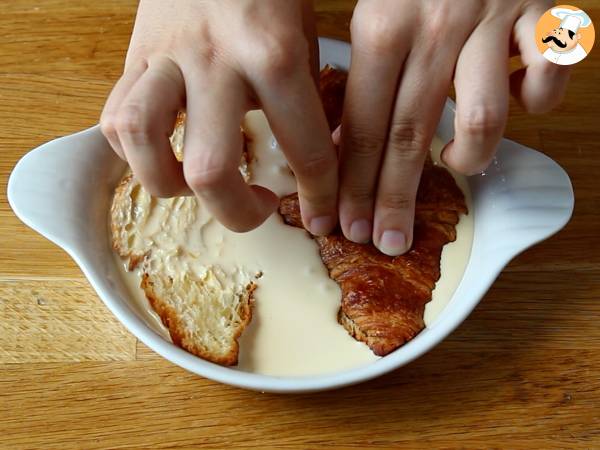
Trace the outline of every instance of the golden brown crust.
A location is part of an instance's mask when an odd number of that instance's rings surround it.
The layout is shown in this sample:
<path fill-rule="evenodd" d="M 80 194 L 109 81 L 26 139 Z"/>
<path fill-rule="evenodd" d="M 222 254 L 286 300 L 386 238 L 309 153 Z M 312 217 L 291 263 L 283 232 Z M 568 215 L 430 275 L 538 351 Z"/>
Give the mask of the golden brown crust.
<path fill-rule="evenodd" d="M 144 258 L 146 254 L 142 252 L 135 252 L 128 244 L 123 223 L 123 218 L 124 210 L 129 203 L 131 196 L 131 190 L 135 188 L 136 182 L 132 173 L 128 170 L 116 187 L 111 206 L 111 218 L 110 223 L 113 249 L 123 258 L 128 259 L 128 271 L 133 271 Z"/>
<path fill-rule="evenodd" d="M 168 330 L 174 344 L 195 355 L 201 358 L 221 365 L 230 366 L 238 365 L 239 345 L 238 340 L 245 328 L 250 322 L 252 318 L 252 308 L 254 301 L 253 294 L 256 288 L 256 284 L 252 281 L 246 288 L 245 297 L 240 303 L 240 307 L 238 311 L 241 321 L 233 336 L 228 352 L 223 355 L 218 355 L 210 351 L 199 345 L 197 341 L 187 334 L 185 324 L 174 308 L 159 295 L 154 291 L 154 283 L 150 274 L 144 272 L 140 285 L 154 310 L 159 316 L 163 324 Z"/>
<path fill-rule="evenodd" d="M 183 148 L 185 131 L 186 113 L 184 110 L 178 112 L 175 122 L 173 132 L 170 138 L 171 147 L 176 158 L 179 162 L 183 162 Z"/>
<path fill-rule="evenodd" d="M 353 337 L 364 342 L 379 356 L 386 355 L 414 337 L 425 327 L 423 319 L 425 304 L 431 300 L 431 294 L 440 275 L 440 261 L 443 245 L 456 239 L 455 226 L 458 222 L 460 213 L 467 213 L 464 197 L 447 170 L 430 166 L 425 168 L 417 202 L 413 243 L 410 251 L 402 256 L 392 257 L 383 254 L 372 244 L 357 244 L 347 240 L 339 229 L 329 236 L 315 238 L 319 246 L 321 257 L 329 272 L 330 277 L 339 284 L 342 291 L 342 300 L 338 320 Z M 297 194 L 293 194 L 282 199 L 279 211 L 286 223 L 302 228 Z M 444 199 L 447 203 L 439 203 L 436 199 Z M 429 192 L 430 189 L 444 192 Z M 426 199 L 431 201 L 423 202 L 418 199 Z"/>
<path fill-rule="evenodd" d="M 110 225 L 113 247 L 117 254 L 127 261 L 127 270 L 140 269 L 142 277 L 140 285 L 149 301 L 151 307 L 159 316 L 163 324 L 168 330 L 174 343 L 193 354 L 209 361 L 224 365 L 237 365 L 239 350 L 238 339 L 252 318 L 253 293 L 256 287 L 254 282 L 248 284 L 236 308 L 237 320 L 231 324 L 221 348 L 208 349 L 202 346 L 202 339 L 194 335 L 193 325 L 186 324 L 178 312 L 179 307 L 185 308 L 186 299 L 178 299 L 172 289 L 157 288 L 161 285 L 155 285 L 155 281 L 162 280 L 161 284 L 168 283 L 168 278 L 159 273 L 150 273 L 145 263 L 152 255 L 152 248 L 136 234 L 137 228 L 145 221 L 143 217 L 139 223 L 136 219 L 138 213 L 150 206 L 139 202 L 149 196 L 143 192 L 143 188 L 130 171 L 128 170 L 115 189 L 110 214 Z M 186 114 L 182 110 L 177 116 L 174 133 L 171 137 L 172 148 L 178 160 L 182 161 Z M 244 134 L 244 147 L 240 165 L 240 171 L 247 182 L 250 176 L 249 164 L 251 157 L 248 146 L 248 136 Z M 181 305 L 173 304 L 180 300 Z"/>
<path fill-rule="evenodd" d="M 386 355 L 416 336 L 425 327 L 423 319 L 425 304 L 431 300 L 431 294 L 440 275 L 440 261 L 443 245 L 456 239 L 455 227 L 459 219 L 459 214 L 467 212 L 464 196 L 449 172 L 442 168 L 435 166 L 428 160 L 424 168 L 417 196 L 413 244 L 410 251 L 403 256 L 391 257 L 383 254 L 372 244 L 357 244 L 347 240 L 339 229 L 329 236 L 315 238 L 319 246 L 321 257 L 329 272 L 330 277 L 339 284 L 342 291 L 342 300 L 337 319 L 354 338 L 365 343 L 379 356 Z M 346 75 L 327 67 L 321 77 L 321 95 L 330 126 L 333 130 L 340 123 Z M 298 227 L 302 227 L 297 193 L 281 199 L 279 211 L 286 223 Z"/>
<path fill-rule="evenodd" d="M 123 204 L 129 189 L 129 184 L 134 176 L 128 171 L 123 177 L 115 189 L 111 206 L 111 218 L 110 222 L 113 248 L 120 256 L 125 258 L 130 256 L 130 250 L 124 246 L 120 234 L 121 228 L 118 215 Z"/>
<path fill-rule="evenodd" d="M 343 101 L 344 97 L 347 74 L 328 65 L 321 70 L 319 84 L 322 102 L 329 126 L 332 131 L 341 123 Z"/>

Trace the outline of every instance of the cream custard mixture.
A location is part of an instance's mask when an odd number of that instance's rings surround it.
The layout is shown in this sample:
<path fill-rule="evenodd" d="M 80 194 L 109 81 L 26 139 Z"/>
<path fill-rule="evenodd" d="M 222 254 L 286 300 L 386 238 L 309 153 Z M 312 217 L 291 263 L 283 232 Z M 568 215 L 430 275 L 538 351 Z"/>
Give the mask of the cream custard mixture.
<path fill-rule="evenodd" d="M 192 234 L 187 232 L 183 246 L 198 258 L 186 262 L 191 270 L 204 270 L 208 267 L 217 267 L 221 276 L 239 280 L 250 279 L 257 273 L 263 273 L 257 283 L 252 320 L 241 336 L 238 370 L 277 376 L 295 376 L 324 374 L 352 368 L 369 363 L 378 359 L 364 343 L 355 341 L 336 320 L 341 298 L 341 291 L 336 283 L 328 277 L 327 270 L 320 258 L 317 245 L 304 230 L 284 224 L 279 214 L 275 213 L 260 227 L 250 232 L 241 234 L 230 231 L 221 225 L 199 204 Z M 283 155 L 272 135 L 264 114 L 258 110 L 246 114 L 244 128 L 250 138 L 250 182 L 267 187 L 280 196 L 296 192 L 296 184 Z M 473 231 L 473 219 L 472 214 L 461 216 L 457 229 L 457 240 L 443 247 L 441 262 L 441 277 L 425 310 L 425 324 L 430 325 L 451 298 L 461 279 L 470 254 Z M 122 261 L 115 256 L 122 270 L 123 278 L 130 290 L 139 313 L 168 339 L 168 333 L 152 310 L 140 287 L 140 276 L 135 272 L 127 272 Z M 466 197 L 467 205 L 471 211 L 470 197 L 466 180 L 453 174 Z M 438 161 L 442 143 L 436 139 L 433 145 L 432 158 Z"/>

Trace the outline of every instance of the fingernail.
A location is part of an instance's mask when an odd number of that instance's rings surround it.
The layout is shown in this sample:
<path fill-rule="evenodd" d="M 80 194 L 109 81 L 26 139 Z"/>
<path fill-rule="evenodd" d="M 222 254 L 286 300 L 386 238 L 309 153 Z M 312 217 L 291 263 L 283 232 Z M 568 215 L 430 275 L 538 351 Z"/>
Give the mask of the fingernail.
<path fill-rule="evenodd" d="M 330 216 L 322 216 L 311 219 L 310 223 L 310 227 L 309 231 L 314 235 L 318 236 L 322 236 L 326 235 L 331 231 L 335 224 L 334 219 Z"/>
<path fill-rule="evenodd" d="M 402 232 L 395 230 L 387 230 L 382 233 L 379 246 L 380 251 L 389 256 L 397 256 L 405 252 L 406 248 L 406 236 Z"/>
<path fill-rule="evenodd" d="M 335 145 L 339 145 L 340 144 L 341 136 L 341 125 L 339 125 L 332 133 L 331 138 L 332 136 L 332 140 Z"/>
<path fill-rule="evenodd" d="M 181 190 L 176 196 L 180 197 L 183 196 L 193 196 L 195 195 L 193 191 L 186 185 L 185 187 L 181 189 Z"/>
<path fill-rule="evenodd" d="M 351 225 L 349 230 L 350 240 L 357 243 L 368 243 L 371 237 L 372 229 L 370 221 L 364 219 L 354 220 Z"/>

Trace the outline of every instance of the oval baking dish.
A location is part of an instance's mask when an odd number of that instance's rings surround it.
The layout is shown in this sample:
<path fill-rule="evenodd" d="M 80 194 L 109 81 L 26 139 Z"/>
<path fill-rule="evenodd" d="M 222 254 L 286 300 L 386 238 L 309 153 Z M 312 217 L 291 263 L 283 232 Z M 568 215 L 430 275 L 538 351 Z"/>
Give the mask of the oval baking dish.
<path fill-rule="evenodd" d="M 451 333 L 472 311 L 508 262 L 519 253 L 555 233 L 567 223 L 572 214 L 574 199 L 570 180 L 562 168 L 551 159 L 536 151 L 507 140 L 502 140 L 495 161 L 484 174 L 469 178 L 474 218 L 474 231 L 471 255 L 461 282 L 450 301 L 434 322 L 411 341 L 394 352 L 368 365 L 332 374 L 302 377 L 274 377 L 245 372 L 207 362 L 175 346 L 159 334 L 152 324 L 142 318 L 131 304 L 128 293 L 115 266 L 107 228 L 107 215 L 113 190 L 126 165 L 112 152 L 97 126 L 87 130 L 49 142 L 26 154 L 14 168 L 8 183 L 8 199 L 16 215 L 27 225 L 61 247 L 72 256 L 107 307 L 136 337 L 165 358 L 194 373 L 228 384 L 250 389 L 273 392 L 303 392 L 335 388 L 367 380 L 398 368 L 425 353 Z M 339 41 L 320 39 L 321 63 L 348 68 L 350 55 L 349 45 Z M 446 142 L 453 137 L 454 103 L 448 100 L 437 131 L 438 136 Z"/>

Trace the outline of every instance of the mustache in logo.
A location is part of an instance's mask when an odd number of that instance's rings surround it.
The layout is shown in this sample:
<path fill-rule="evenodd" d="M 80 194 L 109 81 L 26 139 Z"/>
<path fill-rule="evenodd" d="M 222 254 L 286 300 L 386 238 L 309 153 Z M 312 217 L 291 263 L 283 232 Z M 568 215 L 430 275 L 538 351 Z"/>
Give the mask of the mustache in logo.
<path fill-rule="evenodd" d="M 542 39 L 543 44 L 544 43 L 547 43 L 551 41 L 553 41 L 557 46 L 561 48 L 565 48 L 567 45 L 568 44 L 564 43 L 554 36 L 547 36 L 547 37 Z"/>

